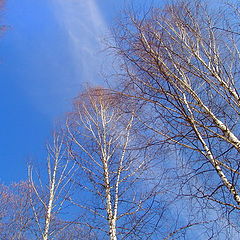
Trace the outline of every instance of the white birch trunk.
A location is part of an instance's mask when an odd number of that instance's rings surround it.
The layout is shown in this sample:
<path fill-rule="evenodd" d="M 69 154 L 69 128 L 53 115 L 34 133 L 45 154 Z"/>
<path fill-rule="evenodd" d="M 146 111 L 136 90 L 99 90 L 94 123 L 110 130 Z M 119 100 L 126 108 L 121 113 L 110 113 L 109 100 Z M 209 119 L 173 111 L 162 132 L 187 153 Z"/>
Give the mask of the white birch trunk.
<path fill-rule="evenodd" d="M 46 211 L 45 222 L 44 232 L 43 236 L 43 240 L 48 240 L 50 224 L 52 215 L 53 204 L 54 198 L 54 194 L 56 179 L 56 175 L 58 164 L 58 154 L 57 152 L 55 157 L 56 157 L 54 161 L 54 167 L 53 172 L 51 177 L 51 170 L 49 169 L 50 186 L 49 195 L 49 199 Z"/>
<path fill-rule="evenodd" d="M 198 130 L 195 122 L 193 113 L 186 99 L 186 97 L 184 94 L 184 101 L 186 105 L 189 112 L 190 120 L 193 128 L 205 151 L 204 155 L 205 155 L 215 169 L 223 184 L 226 186 L 230 193 L 233 197 L 237 204 L 240 205 L 240 195 L 238 194 L 236 189 L 234 185 L 228 180 L 226 176 L 222 170 L 220 165 L 219 165 L 218 161 L 216 161 L 212 153 Z"/>

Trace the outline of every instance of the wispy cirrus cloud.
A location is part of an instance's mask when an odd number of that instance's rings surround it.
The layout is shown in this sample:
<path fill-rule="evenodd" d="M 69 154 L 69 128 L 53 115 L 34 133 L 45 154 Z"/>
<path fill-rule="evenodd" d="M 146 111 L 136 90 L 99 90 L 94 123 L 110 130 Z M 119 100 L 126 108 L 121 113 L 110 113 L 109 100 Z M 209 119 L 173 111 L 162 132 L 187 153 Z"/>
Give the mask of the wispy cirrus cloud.
<path fill-rule="evenodd" d="M 108 28 L 99 10 L 95 1 L 93 0 L 53 0 L 54 8 L 57 19 L 64 28 L 68 36 L 69 42 L 68 48 L 72 55 L 74 59 L 74 63 L 77 75 L 79 78 L 80 83 L 101 84 L 98 74 L 104 61 L 106 61 L 106 55 L 102 51 L 104 47 L 102 43 L 102 39 L 107 32 L 108 32 Z"/>

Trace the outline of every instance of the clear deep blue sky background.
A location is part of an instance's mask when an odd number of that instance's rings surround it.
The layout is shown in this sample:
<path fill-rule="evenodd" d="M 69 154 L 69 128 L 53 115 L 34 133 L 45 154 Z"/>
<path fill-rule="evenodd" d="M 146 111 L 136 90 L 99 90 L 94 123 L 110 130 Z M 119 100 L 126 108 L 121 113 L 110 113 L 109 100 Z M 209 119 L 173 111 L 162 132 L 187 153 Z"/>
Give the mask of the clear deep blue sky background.
<path fill-rule="evenodd" d="M 111 66 L 112 59 L 101 51 L 104 47 L 102 43 L 104 35 L 109 35 L 108 28 L 114 21 L 126 4 L 135 2 L 135 6 L 145 5 L 147 1 L 141 0 L 130 1 L 117 0 L 6 0 L 6 4 L 3 10 L 1 20 L 2 24 L 8 25 L 8 29 L 0 39 L 0 119 L 0 182 L 5 183 L 15 182 L 25 178 L 27 174 L 26 161 L 31 160 L 42 160 L 45 155 L 45 145 L 56 122 L 64 117 L 64 113 L 71 109 L 71 101 L 83 87 L 85 83 L 100 85 L 104 83 L 98 73 L 102 70 L 103 66 Z"/>
<path fill-rule="evenodd" d="M 8 0 L 3 10 L 1 22 L 9 26 L 0 41 L 0 71 L 1 81 L 0 94 L 1 98 L 0 105 L 1 112 L 0 119 L 0 159 L 1 163 L 0 174 L 0 182 L 7 183 L 18 181 L 27 177 L 26 163 L 29 159 L 40 160 L 44 157 L 45 144 L 57 120 L 63 117 L 65 112 L 71 108 L 71 100 L 81 89 L 83 84 L 87 82 L 99 85 L 102 81 L 98 74 L 104 61 L 112 61 L 99 51 L 103 48 L 101 39 L 108 26 L 118 14 L 125 2 L 113 0 L 96 1 L 92 0 Z"/>

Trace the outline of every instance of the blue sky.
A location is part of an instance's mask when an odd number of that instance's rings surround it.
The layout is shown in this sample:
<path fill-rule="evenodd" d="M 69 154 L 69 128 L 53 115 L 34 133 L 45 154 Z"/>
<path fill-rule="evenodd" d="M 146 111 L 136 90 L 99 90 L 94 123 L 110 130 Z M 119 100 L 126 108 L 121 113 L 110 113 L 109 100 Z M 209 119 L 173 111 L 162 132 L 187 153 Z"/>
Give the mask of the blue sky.
<path fill-rule="evenodd" d="M 27 177 L 26 162 L 30 160 L 43 160 L 45 144 L 56 122 L 64 117 L 64 113 L 70 110 L 72 98 L 81 90 L 86 83 L 99 85 L 103 84 L 99 74 L 104 62 L 111 62 L 111 58 L 102 53 L 103 46 L 102 42 L 103 36 L 107 33 L 109 25 L 118 14 L 125 1 L 105 0 L 105 1 L 83 0 L 43 0 L 39 1 L 31 0 L 8 0 L 2 14 L 2 24 L 8 25 L 8 29 L 0 40 L 0 54 L 1 96 L 0 107 L 1 111 L 0 140 L 0 159 L 1 163 L 0 174 L 1 183 L 15 182 Z"/>

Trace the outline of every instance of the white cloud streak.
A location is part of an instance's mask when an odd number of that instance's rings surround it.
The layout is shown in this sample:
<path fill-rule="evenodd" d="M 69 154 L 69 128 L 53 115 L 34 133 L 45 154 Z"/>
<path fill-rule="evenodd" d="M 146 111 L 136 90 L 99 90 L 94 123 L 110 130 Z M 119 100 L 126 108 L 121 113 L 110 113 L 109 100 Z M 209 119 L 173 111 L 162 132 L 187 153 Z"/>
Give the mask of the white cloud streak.
<path fill-rule="evenodd" d="M 77 75 L 82 79 L 80 83 L 101 84 L 101 80 L 99 79 L 98 74 L 101 70 L 101 66 L 106 59 L 104 55 L 101 51 L 104 47 L 103 48 L 102 40 L 103 36 L 107 33 L 107 25 L 104 20 L 94 0 L 53 0 L 54 7 L 55 13 L 59 22 L 64 28 L 68 36 L 69 40 L 69 49 L 73 57 Z"/>

